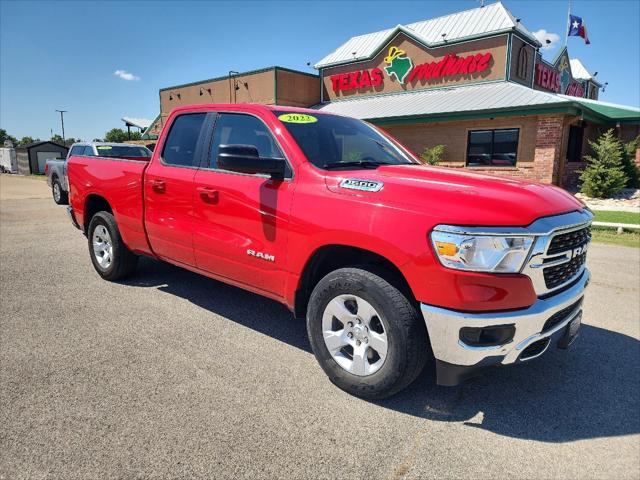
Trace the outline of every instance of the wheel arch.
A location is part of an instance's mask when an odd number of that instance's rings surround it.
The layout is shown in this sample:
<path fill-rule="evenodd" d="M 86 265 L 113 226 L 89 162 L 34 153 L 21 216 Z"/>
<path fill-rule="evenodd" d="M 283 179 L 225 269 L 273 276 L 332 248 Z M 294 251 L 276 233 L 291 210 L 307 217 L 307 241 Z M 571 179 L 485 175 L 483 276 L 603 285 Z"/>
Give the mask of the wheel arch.
<path fill-rule="evenodd" d="M 363 266 L 382 277 L 403 293 L 412 303 L 416 304 L 415 296 L 404 275 L 398 266 L 386 257 L 378 253 L 362 248 L 348 245 L 336 244 L 328 244 L 320 247 L 313 252 L 307 260 L 300 276 L 294 298 L 294 315 L 299 318 L 305 318 L 309 299 L 314 288 L 321 279 L 330 272 L 341 268 L 359 266 Z"/>
<path fill-rule="evenodd" d="M 83 227 L 85 233 L 88 233 L 88 228 L 92 218 L 97 213 L 101 211 L 105 211 L 113 214 L 113 210 L 110 204 L 107 199 L 102 196 L 98 194 L 89 194 L 86 198 L 84 204 Z"/>

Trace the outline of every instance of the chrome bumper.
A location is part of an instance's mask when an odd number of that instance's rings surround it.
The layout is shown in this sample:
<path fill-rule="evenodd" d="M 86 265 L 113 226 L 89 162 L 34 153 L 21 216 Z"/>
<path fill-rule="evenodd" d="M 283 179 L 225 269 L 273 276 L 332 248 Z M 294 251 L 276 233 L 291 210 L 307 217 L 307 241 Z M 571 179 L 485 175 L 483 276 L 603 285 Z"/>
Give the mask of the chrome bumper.
<path fill-rule="evenodd" d="M 82 230 L 82 229 L 79 224 L 78 224 L 74 214 L 73 209 L 71 206 L 67 206 L 66 210 L 69 217 L 72 223 L 77 229 Z"/>
<path fill-rule="evenodd" d="M 586 268 L 578 281 L 568 289 L 545 299 L 539 299 L 529 308 L 514 311 L 487 313 L 467 313 L 421 304 L 421 309 L 427 328 L 434 355 L 438 361 L 457 366 L 473 366 L 485 364 L 490 360 L 490 364 L 512 364 L 520 360 L 521 353 L 529 346 L 539 340 L 550 337 L 565 328 L 581 310 L 581 303 L 559 323 L 542 334 L 544 323 L 554 314 L 572 305 L 580 300 L 589 282 L 590 274 Z M 515 333 L 513 339 L 504 345 L 490 346 L 469 346 L 460 339 L 460 329 L 464 327 L 485 327 L 510 324 L 515 325 Z M 531 359 L 542 354 L 544 350 L 537 355 L 527 358 Z"/>

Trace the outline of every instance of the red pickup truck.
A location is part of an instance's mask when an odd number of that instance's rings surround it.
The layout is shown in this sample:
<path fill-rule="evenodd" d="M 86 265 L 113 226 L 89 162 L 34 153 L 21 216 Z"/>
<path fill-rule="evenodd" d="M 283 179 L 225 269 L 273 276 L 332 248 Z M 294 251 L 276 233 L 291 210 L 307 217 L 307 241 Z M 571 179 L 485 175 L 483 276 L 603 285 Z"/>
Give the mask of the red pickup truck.
<path fill-rule="evenodd" d="M 410 151 L 382 130 L 363 121 L 311 110 L 275 106 L 210 104 L 177 108 L 170 114 L 150 161 L 72 155 L 68 162 L 71 221 L 87 235 L 91 261 L 102 278 L 115 281 L 135 271 L 138 255 L 148 255 L 285 303 L 297 317 L 306 318 L 309 339 L 316 358 L 333 383 L 348 392 L 366 398 L 381 398 L 396 393 L 416 379 L 428 360 L 434 357 L 438 384 L 455 385 L 487 367 L 527 361 L 542 355 L 551 344 L 566 349 L 579 332 L 583 295 L 590 278 L 585 265 L 592 213 L 566 191 L 552 186 L 422 165 Z"/>

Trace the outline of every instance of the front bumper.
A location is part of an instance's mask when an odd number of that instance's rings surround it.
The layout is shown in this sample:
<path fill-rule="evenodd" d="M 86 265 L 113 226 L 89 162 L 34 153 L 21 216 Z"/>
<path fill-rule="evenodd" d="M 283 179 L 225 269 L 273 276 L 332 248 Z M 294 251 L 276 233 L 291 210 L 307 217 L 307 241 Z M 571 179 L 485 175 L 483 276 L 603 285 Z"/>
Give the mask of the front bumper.
<path fill-rule="evenodd" d="M 550 342 L 538 353 L 523 358 L 522 353 L 530 346 L 542 340 L 538 345 L 545 344 L 544 340 L 564 331 L 565 327 L 581 312 L 582 304 L 581 300 L 590 278 L 589 271 L 585 268 L 583 273 L 575 283 L 567 289 L 547 298 L 540 298 L 529 308 L 514 311 L 485 313 L 474 313 L 462 312 L 421 304 L 421 309 L 427 328 L 433 352 L 437 362 L 438 385 L 455 385 L 488 366 L 511 364 L 532 359 L 544 353 Z M 512 340 L 503 345 L 474 346 L 464 343 L 460 338 L 460 330 L 465 327 L 480 328 L 513 324 L 515 331 Z M 543 331 L 545 324 L 551 316 L 573 305 L 576 306 L 567 312 L 560 322 Z"/>

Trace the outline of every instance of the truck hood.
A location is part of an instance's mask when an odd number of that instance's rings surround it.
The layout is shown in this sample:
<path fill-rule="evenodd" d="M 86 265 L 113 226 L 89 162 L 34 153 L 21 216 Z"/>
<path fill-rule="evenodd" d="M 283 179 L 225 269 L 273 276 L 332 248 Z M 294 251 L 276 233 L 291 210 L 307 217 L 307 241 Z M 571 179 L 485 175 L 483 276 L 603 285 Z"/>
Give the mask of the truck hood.
<path fill-rule="evenodd" d="M 436 223 L 465 225 L 506 226 L 526 226 L 541 217 L 555 215 L 583 209 L 584 205 L 563 189 L 550 185 L 530 181 L 491 176 L 462 170 L 458 171 L 448 168 L 417 165 L 391 165 L 368 170 L 330 172 L 326 177 L 327 188 L 334 193 L 361 197 L 386 206 L 409 206 L 433 217 Z M 383 183 L 379 192 L 350 189 L 340 185 L 344 179 L 366 180 Z"/>

